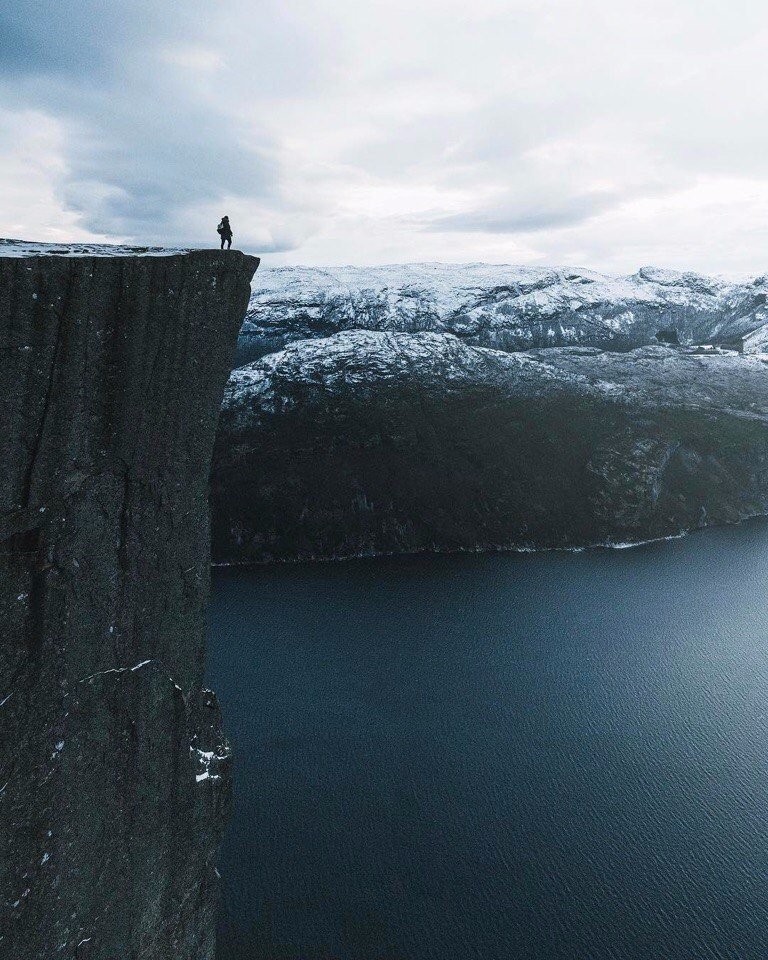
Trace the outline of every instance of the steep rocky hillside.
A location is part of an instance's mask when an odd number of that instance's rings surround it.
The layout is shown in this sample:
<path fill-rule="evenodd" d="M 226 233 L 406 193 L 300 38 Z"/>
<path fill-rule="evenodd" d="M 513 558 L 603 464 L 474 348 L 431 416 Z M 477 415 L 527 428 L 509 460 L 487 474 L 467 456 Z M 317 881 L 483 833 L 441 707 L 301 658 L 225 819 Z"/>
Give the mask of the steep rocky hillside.
<path fill-rule="evenodd" d="M 651 346 L 620 354 L 577 346 L 511 354 L 472 346 L 444 333 L 387 333 L 348 331 L 323 340 L 305 340 L 233 372 L 227 387 L 216 446 L 213 477 L 214 559 L 225 562 L 310 559 L 430 550 L 569 547 L 666 537 L 713 522 L 726 522 L 768 512 L 768 367 L 761 359 L 730 354 L 698 355 L 681 348 Z"/>

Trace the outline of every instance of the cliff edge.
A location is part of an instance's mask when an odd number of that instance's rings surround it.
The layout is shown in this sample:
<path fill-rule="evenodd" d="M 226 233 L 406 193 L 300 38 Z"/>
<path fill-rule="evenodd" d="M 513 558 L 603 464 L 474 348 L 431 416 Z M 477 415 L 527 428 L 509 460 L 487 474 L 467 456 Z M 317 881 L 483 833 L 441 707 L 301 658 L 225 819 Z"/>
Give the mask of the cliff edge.
<path fill-rule="evenodd" d="M 156 960 L 200 960 L 214 957 L 215 856 L 229 801 L 229 749 L 222 735 L 215 696 L 202 688 L 206 597 L 209 577 L 208 473 L 219 407 L 258 259 L 235 252 L 75 247 L 0 242 L 0 400 L 4 481 L 0 495 L 0 615 L 4 628 L 0 656 L 0 814 L 2 829 L 0 954 L 20 960 Z"/>

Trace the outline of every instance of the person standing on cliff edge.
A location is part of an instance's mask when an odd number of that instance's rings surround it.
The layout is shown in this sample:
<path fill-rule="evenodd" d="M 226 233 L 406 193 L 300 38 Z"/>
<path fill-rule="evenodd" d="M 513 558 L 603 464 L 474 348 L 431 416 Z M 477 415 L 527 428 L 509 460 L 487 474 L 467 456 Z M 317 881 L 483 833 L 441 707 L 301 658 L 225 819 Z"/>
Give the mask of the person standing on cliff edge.
<path fill-rule="evenodd" d="M 222 251 L 226 240 L 227 244 L 227 249 L 230 249 L 232 241 L 233 235 L 228 216 L 223 216 L 221 221 L 217 227 L 217 231 L 221 238 L 221 247 Z"/>

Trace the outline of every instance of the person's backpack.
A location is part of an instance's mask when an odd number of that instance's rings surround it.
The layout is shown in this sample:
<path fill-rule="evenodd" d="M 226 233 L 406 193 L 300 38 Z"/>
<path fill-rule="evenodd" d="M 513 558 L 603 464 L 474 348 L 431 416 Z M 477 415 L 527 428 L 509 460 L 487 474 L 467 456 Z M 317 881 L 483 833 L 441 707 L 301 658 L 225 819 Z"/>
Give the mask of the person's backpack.
<path fill-rule="evenodd" d="M 219 235 L 223 235 L 225 231 L 225 226 L 222 220 L 217 227 L 217 232 Z"/>

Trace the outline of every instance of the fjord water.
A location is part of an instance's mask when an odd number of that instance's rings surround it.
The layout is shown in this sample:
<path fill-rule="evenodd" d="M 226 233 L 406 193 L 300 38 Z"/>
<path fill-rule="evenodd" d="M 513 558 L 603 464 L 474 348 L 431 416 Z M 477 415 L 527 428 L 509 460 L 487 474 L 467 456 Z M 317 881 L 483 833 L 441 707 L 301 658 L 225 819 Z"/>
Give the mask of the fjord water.
<path fill-rule="evenodd" d="M 209 678 L 224 704 L 226 728 L 236 747 L 234 814 L 220 858 L 225 903 L 220 935 L 221 960 L 448 960 L 538 958 L 573 960 L 768 958 L 768 524 L 753 523 L 624 551 L 412 558 L 215 571 L 210 617 Z"/>

